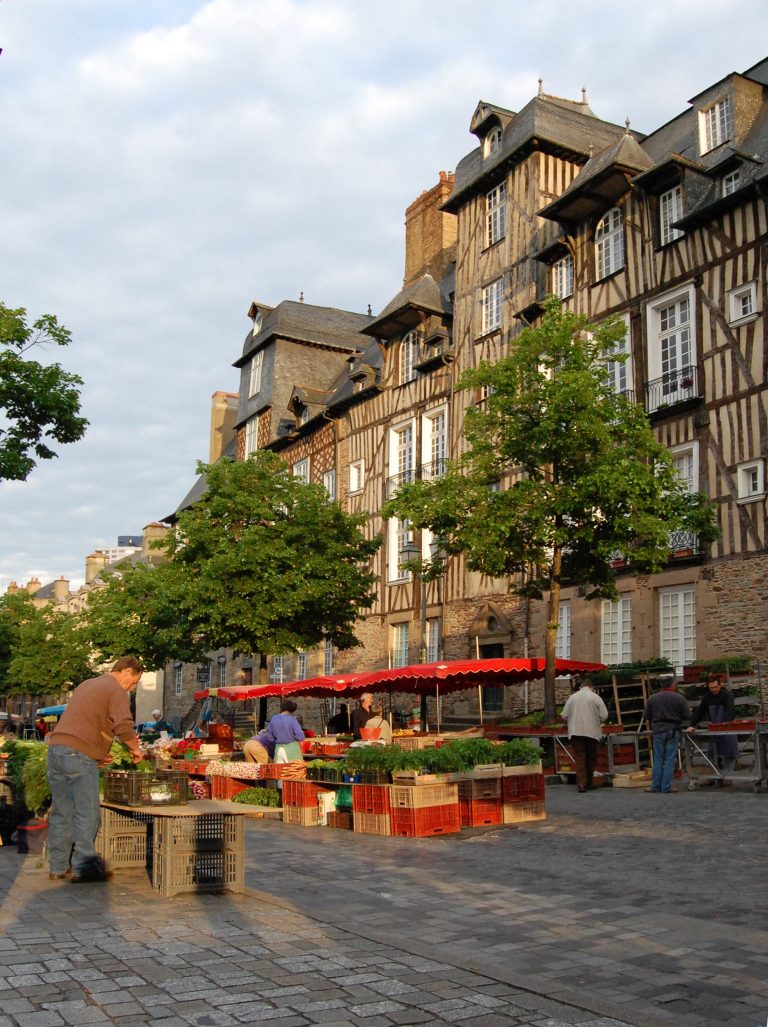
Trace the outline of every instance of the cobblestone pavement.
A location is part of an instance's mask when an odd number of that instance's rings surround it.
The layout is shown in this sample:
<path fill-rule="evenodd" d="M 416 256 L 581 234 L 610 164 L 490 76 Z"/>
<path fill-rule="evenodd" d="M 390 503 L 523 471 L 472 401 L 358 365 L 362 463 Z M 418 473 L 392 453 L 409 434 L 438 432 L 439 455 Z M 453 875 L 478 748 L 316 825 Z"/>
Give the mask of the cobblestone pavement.
<path fill-rule="evenodd" d="M 768 934 L 765 879 L 768 797 L 732 788 L 662 796 L 612 788 L 581 795 L 559 784 L 547 790 L 548 820 L 510 829 L 490 829 L 431 839 L 386 838 L 282 824 L 267 820 L 247 822 L 247 895 L 156 896 L 139 871 L 118 871 L 106 886 L 51 882 L 38 857 L 0 848 L 0 1027 L 99 1024 L 214 1027 L 265 1021 L 276 1027 L 307 1025 L 463 1024 L 556 1027 L 692 1027 L 699 1024 L 762 1027 L 768 1017 Z"/>

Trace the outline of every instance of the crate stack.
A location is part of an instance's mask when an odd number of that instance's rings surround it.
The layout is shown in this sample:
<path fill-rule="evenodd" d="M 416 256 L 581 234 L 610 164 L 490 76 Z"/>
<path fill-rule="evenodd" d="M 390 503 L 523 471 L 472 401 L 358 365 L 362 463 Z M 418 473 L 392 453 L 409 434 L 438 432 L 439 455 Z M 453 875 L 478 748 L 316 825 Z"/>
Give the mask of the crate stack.
<path fill-rule="evenodd" d="M 244 881 L 244 822 L 242 817 L 234 814 L 214 813 L 195 817 L 171 816 L 155 818 L 152 869 L 152 884 L 165 898 L 188 892 L 233 890 L 242 892 Z"/>
<path fill-rule="evenodd" d="M 355 832 L 386 836 L 391 835 L 391 805 L 390 794 L 391 790 L 389 784 L 352 784 L 352 804 L 353 828 Z"/>
<path fill-rule="evenodd" d="M 458 781 L 459 810 L 461 827 L 476 827 L 502 824 L 502 777 L 498 777 L 473 777 Z"/>
<path fill-rule="evenodd" d="M 504 767 L 501 779 L 502 799 L 502 823 L 508 825 L 546 819 L 545 800 L 545 780 L 540 763 L 538 766 Z"/>
<path fill-rule="evenodd" d="M 109 867 L 130 867 L 143 868 L 152 864 L 153 848 L 153 815 L 138 812 L 126 814 L 108 807 L 101 807 L 101 825 L 95 841 L 95 846 L 97 853 Z"/>
<path fill-rule="evenodd" d="M 458 787 L 457 783 L 411 783 L 399 782 L 392 785 L 390 791 L 390 811 L 391 834 L 395 836 L 416 837 L 425 837 L 446 834 L 457 833 L 461 828 Z"/>
<path fill-rule="evenodd" d="M 283 822 L 297 824 L 303 826 L 318 826 L 320 822 L 319 809 L 319 796 L 330 791 L 311 781 L 284 779 L 282 791 L 283 817 Z"/>

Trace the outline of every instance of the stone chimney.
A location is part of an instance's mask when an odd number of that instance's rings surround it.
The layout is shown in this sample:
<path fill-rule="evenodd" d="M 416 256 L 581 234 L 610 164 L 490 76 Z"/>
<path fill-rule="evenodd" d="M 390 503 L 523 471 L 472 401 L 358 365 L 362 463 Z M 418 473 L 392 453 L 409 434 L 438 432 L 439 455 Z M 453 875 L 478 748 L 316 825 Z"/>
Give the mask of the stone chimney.
<path fill-rule="evenodd" d="M 32 595 L 36 594 L 41 588 L 41 584 L 39 578 L 33 577 L 27 582 L 26 589 L 29 594 Z"/>
<path fill-rule="evenodd" d="M 165 554 L 161 551 L 151 548 L 150 543 L 165 538 L 169 530 L 168 526 L 162 524 L 158 522 L 152 522 L 144 527 L 142 535 L 142 558 L 154 563 L 158 563 L 163 562 L 166 558 Z"/>
<path fill-rule="evenodd" d="M 15 581 L 11 581 L 5 593 L 12 595 L 18 593 L 19 589 L 17 582 Z"/>
<path fill-rule="evenodd" d="M 60 603 L 67 602 L 69 595 L 69 581 L 62 576 L 54 582 L 54 598 L 55 602 Z"/>
<path fill-rule="evenodd" d="M 224 451 L 234 438 L 239 395 L 235 393 L 216 391 L 212 396 L 209 450 L 209 463 L 213 463 L 220 459 Z"/>
<path fill-rule="evenodd" d="M 405 217 L 406 229 L 406 250 L 404 287 L 411 285 L 428 272 L 438 283 L 456 256 L 457 226 L 456 216 L 440 210 L 441 205 L 447 201 L 453 190 L 454 174 L 441 171 L 438 184 L 425 192 L 407 208 Z"/>
<path fill-rule="evenodd" d="M 106 565 L 106 555 L 101 551 L 95 551 L 86 557 L 85 572 L 85 583 L 89 584 L 97 578 Z"/>

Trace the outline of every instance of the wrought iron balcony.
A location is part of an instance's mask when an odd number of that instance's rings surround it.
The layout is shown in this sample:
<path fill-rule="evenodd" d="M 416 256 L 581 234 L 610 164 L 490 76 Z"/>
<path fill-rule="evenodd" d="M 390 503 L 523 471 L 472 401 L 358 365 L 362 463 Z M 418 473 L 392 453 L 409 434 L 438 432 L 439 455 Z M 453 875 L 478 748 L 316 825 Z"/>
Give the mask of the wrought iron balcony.
<path fill-rule="evenodd" d="M 647 404 L 646 408 L 649 413 L 657 412 L 668 407 L 694 400 L 699 398 L 698 379 L 698 370 L 696 365 L 689 365 L 679 370 L 668 373 L 659 378 L 651 380 L 646 383 L 646 396 Z"/>
<path fill-rule="evenodd" d="M 423 464 L 417 468 L 411 468 L 396 475 L 389 476 L 386 480 L 386 499 L 392 498 L 403 484 L 419 480 L 429 481 L 442 476 L 445 472 L 447 464 L 446 457 L 428 464 Z"/>
<path fill-rule="evenodd" d="M 703 555 L 703 551 L 701 545 L 698 534 L 681 529 L 670 532 L 669 537 L 669 544 L 670 554 L 672 559 L 684 559 Z"/>

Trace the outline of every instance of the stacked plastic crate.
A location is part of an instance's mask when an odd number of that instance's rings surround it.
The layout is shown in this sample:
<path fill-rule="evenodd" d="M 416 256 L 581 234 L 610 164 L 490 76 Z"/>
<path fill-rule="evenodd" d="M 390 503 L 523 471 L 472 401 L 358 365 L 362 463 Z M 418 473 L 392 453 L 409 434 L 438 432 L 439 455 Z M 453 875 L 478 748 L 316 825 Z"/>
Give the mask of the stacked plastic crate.
<path fill-rule="evenodd" d="M 475 827 L 502 824 L 502 805 L 501 776 L 493 777 L 469 777 L 458 782 L 460 821 L 461 827 Z"/>
<path fill-rule="evenodd" d="M 154 838 L 152 868 L 152 880 L 154 888 L 167 897 L 186 892 L 233 890 L 242 892 L 244 880 L 244 820 L 240 814 L 213 813 L 194 816 L 156 815 L 154 819 Z"/>
<path fill-rule="evenodd" d="M 540 763 L 538 766 L 526 766 L 504 767 L 501 780 L 502 796 L 502 822 L 506 825 L 546 819 L 545 800 L 545 780 Z"/>
<path fill-rule="evenodd" d="M 353 830 L 356 832 L 387 836 L 391 834 L 391 815 L 390 786 L 386 784 L 352 784 L 352 791 Z"/>
<path fill-rule="evenodd" d="M 151 866 L 153 845 L 152 814 L 137 812 L 126 813 L 106 807 L 101 808 L 101 825 L 95 841 L 96 851 L 104 860 L 109 868 L 135 867 L 140 868 Z"/>
<path fill-rule="evenodd" d="M 316 826 L 320 823 L 318 797 L 329 790 L 311 781 L 283 779 L 282 787 L 283 822 L 297 824 L 303 826 Z"/>
<path fill-rule="evenodd" d="M 394 783 L 390 789 L 391 823 L 391 834 L 396 836 L 419 837 L 457 833 L 461 828 L 459 804 L 458 785 L 454 783 Z"/>

